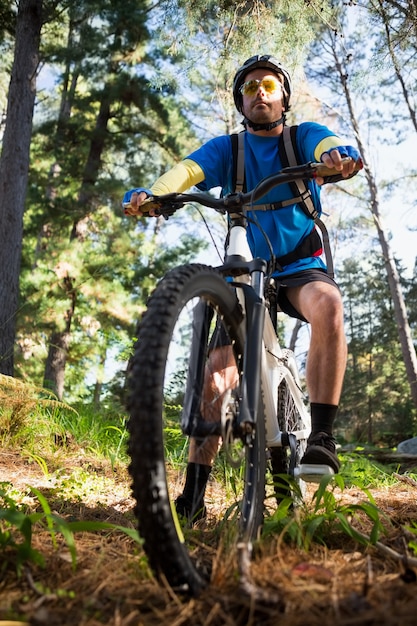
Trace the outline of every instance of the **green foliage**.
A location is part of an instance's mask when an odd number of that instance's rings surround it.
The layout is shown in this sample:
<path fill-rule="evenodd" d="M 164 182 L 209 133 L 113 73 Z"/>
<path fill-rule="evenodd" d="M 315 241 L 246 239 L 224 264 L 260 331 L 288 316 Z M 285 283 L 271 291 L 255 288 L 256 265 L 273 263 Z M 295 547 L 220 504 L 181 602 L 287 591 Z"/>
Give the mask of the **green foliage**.
<path fill-rule="evenodd" d="M 78 467 L 70 472 L 57 468 L 55 456 L 58 452 L 70 454 L 72 449 L 81 450 L 83 455 L 87 451 L 96 458 L 107 457 L 115 470 L 116 465 L 126 461 L 125 442 L 126 438 L 125 417 L 114 409 L 102 414 L 83 408 L 80 412 L 55 401 L 55 411 L 51 412 L 44 402 L 35 411 L 25 410 L 25 420 L 14 424 L 13 432 L 1 433 L 9 445 L 19 445 L 21 455 L 38 464 L 44 475 L 50 482 L 48 497 L 69 502 L 84 502 L 91 497 L 99 505 L 98 487 L 104 494 L 114 485 L 109 479 L 88 468 L 87 458 L 83 467 Z M 58 549 L 58 537 L 62 537 L 70 553 L 73 567 L 77 564 L 76 540 L 76 532 L 122 532 L 139 544 L 138 532 L 128 527 L 100 522 L 78 521 L 68 521 L 52 510 L 47 497 L 40 488 L 29 487 L 27 492 L 23 494 L 9 483 L 0 483 L 0 573 L 12 566 L 20 576 L 26 564 L 45 566 L 45 557 L 33 544 L 34 533 L 47 532 L 54 548 Z M 28 404 L 32 402 L 29 397 Z"/>
<path fill-rule="evenodd" d="M 185 439 L 179 426 L 179 423 L 182 406 L 168 405 L 165 408 L 166 415 L 164 432 L 167 460 L 175 467 L 178 463 L 182 464 L 187 455 L 188 447 Z"/>
<path fill-rule="evenodd" d="M 119 350 L 126 361 L 135 325 L 156 282 L 168 268 L 197 254 L 202 244 L 193 236 L 184 236 L 180 218 L 175 217 L 177 240 L 172 226 L 125 218 L 118 207 L 125 187 L 151 184 L 156 177 L 197 145 L 197 137 L 231 130 L 237 121 L 231 97 L 231 78 L 243 59 L 257 53 L 274 53 L 293 69 L 300 70 L 306 44 L 315 37 L 320 44 L 329 45 L 317 24 L 332 28 L 341 6 L 329 13 L 329 2 L 282 1 L 245 3 L 169 0 L 152 5 L 138 0 L 97 1 L 48 4 L 47 22 L 43 28 L 42 60 L 55 80 L 39 92 L 32 145 L 21 277 L 21 307 L 18 313 L 17 372 L 25 380 L 41 381 L 52 333 L 69 331 L 71 339 L 65 373 L 66 397 L 81 402 L 66 407 L 41 387 L 24 385 L 12 379 L 0 379 L 0 443 L 12 443 L 48 477 L 54 473 L 50 453 L 69 450 L 74 442 L 90 454 L 107 456 L 114 465 L 125 460 L 125 414 L 114 400 L 122 396 L 123 374 L 101 403 L 91 404 L 94 389 L 104 389 L 101 366 Z M 355 257 L 347 262 L 339 281 L 346 296 L 350 355 L 339 422 L 361 441 L 381 439 L 383 431 L 405 436 L 416 430 L 416 408 L 411 406 L 383 262 L 378 256 L 373 264 L 358 258 L 355 240 Z M 390 472 L 358 454 L 343 457 L 344 469 L 331 486 L 322 481 L 310 504 L 294 508 L 292 499 L 285 499 L 265 524 L 265 538 L 276 533 L 306 550 L 315 542 L 326 544 L 343 536 L 368 546 L 359 529 L 364 519 L 371 526 L 370 545 L 384 532 L 384 519 L 367 490 L 372 486 L 393 484 Z M 14 566 L 19 574 L 26 563 L 43 566 L 45 557 L 33 547 L 33 532 L 47 532 L 54 546 L 62 535 L 76 565 L 75 532 L 125 532 L 137 542 L 137 532 L 109 524 L 65 521 L 54 513 L 41 490 L 33 490 L 38 511 L 34 512 L 17 503 L 7 484 L 0 488 L 0 571 Z M 386 124 L 384 109 L 374 105 L 393 97 L 397 114 L 401 92 L 393 82 L 395 77 L 379 20 L 375 30 L 380 38 L 373 50 L 363 48 L 364 38 L 370 42 L 369 32 L 357 32 L 353 39 L 341 38 L 349 81 L 372 102 L 372 113 L 364 106 L 363 117 L 369 125 L 370 136 L 379 125 L 398 140 L 405 128 Z M 7 94 L 15 4 L 3 1 L 0 11 L 1 93 Z M 395 48 L 411 76 L 415 64 L 407 19 L 394 4 L 387 23 L 392 25 Z M 70 500 L 82 501 L 96 486 L 85 466 L 59 478 L 59 493 Z M 172 428 L 167 431 L 171 463 L 187 454 L 175 422 L 181 407 L 174 376 L 171 405 L 165 409 L 172 417 Z M 240 477 L 219 455 L 215 470 L 216 479 L 234 492 Z M 334 72 L 321 50 L 309 60 L 308 78 L 321 63 L 321 87 Z M 366 497 L 365 502 L 348 506 L 338 497 L 346 485 L 358 487 Z M 407 287 L 412 330 L 416 331 L 416 275 Z M 332 109 L 344 109 L 339 85 L 329 99 Z M 349 63 L 347 51 L 351 43 L 356 63 Z M 379 98 L 368 97 L 376 84 Z M 382 81 L 384 67 L 389 70 L 388 80 Z M 5 97 L 0 95 L 0 109 L 5 110 Z M 417 553 L 416 540 L 408 544 Z M 417 536 L 414 524 L 407 530 Z M 372 53 L 371 65 L 363 64 Z M 48 12 L 55 4 L 57 14 Z"/>
<path fill-rule="evenodd" d="M 393 485 L 396 480 L 392 475 L 393 468 L 382 465 L 374 461 L 371 462 L 366 456 L 360 453 L 360 449 L 358 446 L 355 451 L 348 454 L 339 454 L 340 459 L 343 464 L 343 477 L 347 486 L 356 486 L 363 490 L 374 488 L 388 487 Z M 395 467 L 394 471 L 399 468 Z"/>
<path fill-rule="evenodd" d="M 239 121 L 232 98 L 232 82 L 235 71 L 245 59 L 257 54 L 273 54 L 294 71 L 302 64 L 308 44 L 315 38 L 317 24 L 330 17 L 330 3 L 324 0 L 318 4 L 298 0 L 291 2 L 285 0 L 246 2 L 241 3 L 205 1 L 164 0 L 159 6 L 163 17 L 155 28 L 155 39 L 170 45 L 170 52 L 175 59 L 174 76 L 180 74 L 189 100 L 201 103 L 197 110 L 197 126 L 203 126 L 203 132 L 196 131 L 204 139 L 215 134 L 229 132 L 236 128 Z M 164 67 L 163 78 L 167 75 Z M 214 102 L 213 93 L 217 96 Z"/>
<path fill-rule="evenodd" d="M 19 446 L 22 452 L 38 464 L 45 475 L 49 473 L 45 457 L 61 448 L 66 449 L 75 443 L 93 454 L 110 459 L 113 465 L 127 460 L 125 446 L 127 435 L 125 410 L 119 405 L 110 403 L 99 410 L 94 406 L 81 403 L 71 406 L 43 396 L 52 395 L 44 390 L 11 378 L 0 375 L 0 397 L 2 401 L 0 412 L 0 439 L 3 445 L 12 445 Z"/>
<path fill-rule="evenodd" d="M 262 541 L 277 537 L 308 551 L 314 543 L 330 546 L 338 545 L 346 537 L 363 546 L 374 545 L 386 531 L 390 522 L 378 508 L 370 492 L 371 487 L 392 486 L 395 480 L 387 470 L 361 456 L 358 449 L 357 454 L 341 455 L 344 471 L 330 480 L 324 477 L 310 500 L 303 500 L 298 484 L 284 474 L 279 479 L 288 486 L 295 497 L 284 499 L 273 513 L 266 516 Z M 55 550 L 62 539 L 69 551 L 73 567 L 77 566 L 76 532 L 122 532 L 139 545 L 140 540 L 136 531 L 119 525 L 63 519 L 56 511 L 58 502 L 86 502 L 92 499 L 98 505 L 100 501 L 99 491 L 106 493 L 111 487 L 111 480 L 92 471 L 87 463 L 69 472 L 48 467 L 55 455 L 48 454 L 42 438 L 37 438 L 30 450 L 23 449 L 22 453 L 39 465 L 51 484 L 46 494 L 41 488 L 32 488 L 23 496 L 7 482 L 0 485 L 0 555 L 3 568 L 14 567 L 19 575 L 26 564 L 45 566 L 45 557 L 33 544 L 34 533 L 47 533 Z M 56 413 L 52 421 L 52 432 L 60 426 L 68 438 L 69 451 L 76 446 L 98 458 L 103 455 L 123 463 L 127 461 L 124 451 L 125 436 L 124 417 L 115 411 L 97 415 L 92 408 L 88 413 L 79 408 L 77 420 L 71 421 L 68 412 Z M 173 465 L 188 454 L 178 424 L 181 405 L 166 405 L 167 415 L 171 416 L 171 424 L 166 428 L 167 456 Z M 215 479 L 235 496 L 242 478 L 240 467 L 232 468 L 223 453 L 217 457 L 214 473 Z M 232 507 L 224 511 L 224 522 L 233 522 L 231 532 L 235 529 L 236 508 Z M 344 497 L 347 486 L 362 491 L 363 499 Z M 39 433 L 39 423 L 35 418 L 30 425 L 34 432 Z M 415 542 L 410 541 L 410 549 L 415 549 Z M 33 503 L 28 506 L 28 494 Z M 54 507 L 49 501 L 54 500 Z"/>
<path fill-rule="evenodd" d="M 193 137 L 183 111 L 184 101 L 175 97 L 176 86 L 155 88 L 150 81 L 153 66 L 167 62 L 164 48 L 148 48 L 150 11 L 147 1 L 86 2 L 63 4 L 58 14 L 48 13 L 41 44 L 46 79 L 39 78 L 43 88 L 36 112 L 31 148 L 31 158 L 20 285 L 22 294 L 17 324 L 16 374 L 51 388 L 61 397 L 58 378 L 65 379 L 66 399 L 97 397 L 106 361 L 117 360 L 117 349 L 129 343 L 139 314 L 156 282 L 175 259 L 188 258 L 200 245 L 193 236 L 181 237 L 177 246 L 172 240 L 166 245 L 156 234 L 162 229 L 154 223 L 123 217 L 120 204 L 124 189 L 141 184 L 147 186 L 169 165 L 179 159 Z M 87 387 L 84 371 L 96 375 L 95 388 Z"/>
<path fill-rule="evenodd" d="M 337 496 L 335 492 L 343 492 L 346 484 L 341 474 L 332 478 L 324 477 L 314 495 L 311 504 L 307 502 L 298 507 L 293 515 L 293 504 L 290 498 L 284 499 L 272 516 L 265 520 L 264 536 L 279 535 L 305 550 L 309 550 L 313 542 L 327 545 L 337 536 L 344 535 L 363 545 L 374 544 L 386 530 L 382 521 L 383 513 L 378 509 L 372 496 L 368 490 L 362 489 L 368 501 L 357 503 L 345 503 Z M 363 516 L 373 525 L 368 539 L 355 527 L 355 523 L 363 524 Z M 282 476 L 281 480 L 286 480 L 293 486 L 291 479 Z"/>
<path fill-rule="evenodd" d="M 409 549 L 413 551 L 413 554 L 417 556 L 417 522 L 412 522 L 411 525 L 405 527 L 405 530 L 412 535 L 416 537 L 409 540 L 407 546 L 408 544 Z"/>
<path fill-rule="evenodd" d="M 32 541 L 33 524 L 42 517 L 38 514 L 27 514 L 19 510 L 13 499 L 8 496 L 4 490 L 3 485 L 0 489 L 0 537 L 1 569 L 2 575 L 12 561 L 15 565 L 16 571 L 20 575 L 24 564 L 29 561 L 40 565 L 44 565 L 44 560 L 40 552 L 33 548 Z"/>
<path fill-rule="evenodd" d="M 248 3 L 238 3 L 227 1 L 220 2 L 195 0 L 191 2 L 180 0 L 176 2 L 169 0 L 162 4 L 178 38 L 175 44 L 176 51 L 186 44 L 185 36 L 191 33 L 199 51 L 203 50 L 208 57 L 209 52 L 201 35 L 203 31 L 206 36 L 210 37 L 216 52 L 221 59 L 233 57 L 237 59 L 255 54 L 258 50 L 260 41 L 262 41 L 262 50 L 272 53 L 279 52 L 281 57 L 298 56 L 314 35 L 314 21 L 328 15 L 328 2 L 320 2 L 320 17 L 316 12 L 315 6 L 302 0 L 291 2 L 276 0 L 272 2 L 257 1 Z M 181 29 L 180 22 L 183 18 L 188 30 Z M 212 49 L 210 54 L 214 57 Z"/>
<path fill-rule="evenodd" d="M 389 526 L 389 520 L 377 506 L 369 489 L 391 486 L 396 482 L 389 469 L 371 461 L 357 453 L 340 456 L 343 464 L 343 472 L 333 477 L 323 477 L 311 501 L 304 500 L 299 483 L 287 475 L 281 475 L 277 478 L 285 490 L 293 495 L 283 499 L 273 513 L 265 517 L 263 537 L 279 536 L 305 550 L 309 550 L 313 542 L 328 545 L 345 536 L 362 545 L 374 545 Z M 173 466 L 177 465 L 179 458 L 182 462 L 188 453 L 179 426 L 180 406 L 168 406 L 164 408 L 172 418 L 171 422 L 164 431 L 167 459 Z M 243 478 L 241 464 L 237 463 L 235 468 L 222 449 L 215 462 L 213 473 L 215 478 L 224 488 L 226 492 L 238 497 Z M 364 499 L 360 502 L 343 501 L 343 495 L 346 487 L 355 487 L 363 493 Z M 233 506 L 225 512 L 225 520 L 235 519 L 237 512 Z M 361 528 L 371 523 L 369 535 L 363 533 Z M 268 497 L 274 506 L 275 495 Z"/>
<path fill-rule="evenodd" d="M 346 259 L 337 278 L 344 295 L 349 356 L 338 420 L 338 426 L 342 428 L 346 439 L 371 443 L 386 443 L 380 433 L 396 433 L 397 441 L 411 437 L 415 431 L 417 413 L 410 396 L 404 362 L 402 358 L 392 300 L 387 281 L 385 264 L 381 254 L 375 254 L 371 257 Z"/>
<path fill-rule="evenodd" d="M 19 380 L 8 376 L 0 375 L 0 399 L 1 403 L 0 414 L 0 437 L 3 441 L 12 438 L 16 435 L 25 439 L 27 432 L 26 427 L 30 418 L 34 415 L 38 415 L 40 423 L 44 421 L 44 416 L 49 416 L 57 414 L 61 411 L 66 411 L 71 414 L 73 418 L 77 414 L 75 409 L 67 404 L 57 401 L 52 393 L 45 389 Z M 39 429 L 36 434 L 37 437 L 41 436 L 41 432 Z"/>
<path fill-rule="evenodd" d="M 141 543 L 137 531 L 127 527 L 102 522 L 74 521 L 69 522 L 52 512 L 49 503 L 40 490 L 32 488 L 32 492 L 36 497 L 43 512 L 29 513 L 21 508 L 7 493 L 7 484 L 2 483 L 0 487 L 0 548 L 1 564 L 0 571 L 3 575 L 7 567 L 14 567 L 18 575 L 22 574 L 23 567 L 29 564 L 45 567 L 45 559 L 41 552 L 33 547 L 32 543 L 34 531 L 40 532 L 44 530 L 48 532 L 54 548 L 58 548 L 57 535 L 62 536 L 70 553 L 73 567 L 76 567 L 77 559 L 75 537 L 76 532 L 98 532 L 102 531 L 111 532 L 119 531 L 124 533 L 136 542 Z"/>

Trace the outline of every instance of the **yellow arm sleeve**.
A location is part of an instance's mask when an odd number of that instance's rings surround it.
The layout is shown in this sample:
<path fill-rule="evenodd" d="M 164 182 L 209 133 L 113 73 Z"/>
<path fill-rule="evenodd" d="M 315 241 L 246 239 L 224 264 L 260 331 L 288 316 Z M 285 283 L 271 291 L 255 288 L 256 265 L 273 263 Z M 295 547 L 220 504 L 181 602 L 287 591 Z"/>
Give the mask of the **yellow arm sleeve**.
<path fill-rule="evenodd" d="M 185 159 L 176 165 L 171 169 L 165 173 L 152 185 L 151 190 L 153 194 L 158 195 L 174 192 L 183 192 L 195 185 L 203 181 L 205 177 L 202 169 L 197 163 L 189 159 Z"/>
<path fill-rule="evenodd" d="M 337 136 L 330 136 L 322 140 L 316 147 L 314 153 L 315 161 L 320 162 L 321 155 L 325 152 L 327 152 L 332 149 L 345 145 Z"/>

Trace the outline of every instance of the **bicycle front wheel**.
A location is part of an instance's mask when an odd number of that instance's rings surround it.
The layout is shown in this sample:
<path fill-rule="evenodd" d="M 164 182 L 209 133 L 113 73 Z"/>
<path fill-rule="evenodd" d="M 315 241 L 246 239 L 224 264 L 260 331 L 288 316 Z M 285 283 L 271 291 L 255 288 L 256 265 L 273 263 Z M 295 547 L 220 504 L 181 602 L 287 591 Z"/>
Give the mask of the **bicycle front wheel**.
<path fill-rule="evenodd" d="M 216 269 L 198 264 L 183 266 L 171 271 L 160 283 L 151 298 L 138 330 L 138 339 L 130 365 L 128 411 L 130 471 L 139 531 L 152 569 L 158 576 L 166 578 L 172 587 L 195 595 L 206 585 L 211 573 L 214 550 L 219 540 L 218 525 L 240 529 L 240 536 L 249 542 L 256 537 L 263 518 L 265 467 L 265 443 L 264 418 L 261 403 L 254 432 L 243 439 L 235 431 L 241 396 L 241 381 L 245 333 L 243 314 L 234 290 Z M 175 504 L 183 489 L 190 446 L 204 454 L 216 456 L 219 440 L 224 442 L 212 471 L 203 506 L 196 491 L 190 518 L 178 515 Z"/>

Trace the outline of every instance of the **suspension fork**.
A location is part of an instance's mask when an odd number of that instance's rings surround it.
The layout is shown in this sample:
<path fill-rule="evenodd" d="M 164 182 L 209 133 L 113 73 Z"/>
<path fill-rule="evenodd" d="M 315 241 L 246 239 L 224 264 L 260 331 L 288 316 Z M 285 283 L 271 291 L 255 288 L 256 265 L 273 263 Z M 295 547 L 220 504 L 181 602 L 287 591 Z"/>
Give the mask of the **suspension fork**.
<path fill-rule="evenodd" d="M 260 398 L 263 334 L 266 309 L 264 299 L 264 280 L 267 269 L 267 262 L 260 258 L 253 259 L 247 240 L 246 232 L 247 222 L 245 215 L 231 213 L 229 217 L 231 221 L 228 237 L 227 250 L 225 262 L 221 269 L 225 276 L 230 276 L 234 278 L 232 285 L 236 287 L 238 298 L 243 301 L 243 306 L 246 316 L 246 336 L 244 349 L 240 396 L 240 410 L 237 422 L 237 434 L 251 434 L 256 424 L 257 415 Z"/>
<path fill-rule="evenodd" d="M 266 263 L 261 259 L 255 259 L 247 263 L 251 278 L 251 285 L 239 282 L 232 283 L 236 288 L 241 290 L 245 302 L 246 320 L 246 336 L 241 384 L 240 412 L 238 418 L 238 428 L 242 434 L 251 434 L 256 424 L 260 398 L 262 355 L 263 337 L 266 309 L 264 298 L 264 278 L 266 270 Z"/>
<path fill-rule="evenodd" d="M 201 418 L 200 405 L 200 393 L 203 388 L 204 375 L 205 369 L 205 351 L 210 325 L 213 315 L 211 309 L 203 302 L 199 302 L 194 310 L 193 319 L 193 337 L 192 346 L 188 368 L 188 372 L 184 404 L 182 412 L 181 423 L 183 433 L 190 436 L 206 436 L 212 434 L 220 434 L 220 428 L 217 424 L 204 423 Z"/>

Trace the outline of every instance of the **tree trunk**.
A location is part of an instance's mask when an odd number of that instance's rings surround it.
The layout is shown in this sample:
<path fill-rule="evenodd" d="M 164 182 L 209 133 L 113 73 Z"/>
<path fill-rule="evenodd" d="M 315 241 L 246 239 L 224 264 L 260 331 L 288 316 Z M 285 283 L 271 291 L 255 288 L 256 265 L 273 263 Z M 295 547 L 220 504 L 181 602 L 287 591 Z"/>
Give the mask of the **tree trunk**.
<path fill-rule="evenodd" d="M 52 333 L 50 339 L 47 359 L 45 365 L 43 386 L 47 389 L 53 391 L 59 400 L 62 400 L 64 392 L 65 370 L 71 336 L 71 326 L 76 306 L 77 294 L 74 285 L 73 279 L 67 275 L 63 281 L 63 287 L 68 296 L 70 304 L 66 312 L 64 322 L 65 326 L 63 331 L 56 330 Z"/>
<path fill-rule="evenodd" d="M 45 367 L 44 378 L 43 384 L 45 389 L 49 389 L 56 395 L 59 400 L 62 400 L 64 391 L 65 369 L 71 334 L 66 331 L 53 333 L 50 339 L 48 354 Z"/>
<path fill-rule="evenodd" d="M 298 335 L 302 325 L 302 321 L 298 319 L 297 319 L 294 325 L 291 336 L 288 348 L 294 352 L 295 352 L 296 344 L 298 337 Z"/>
<path fill-rule="evenodd" d="M 413 105 L 413 95 L 407 87 L 406 81 L 403 75 L 403 69 L 399 60 L 396 55 L 391 33 L 390 18 L 385 9 L 382 0 L 377 0 L 376 4 L 377 10 L 381 18 L 384 27 L 387 46 L 395 71 L 396 76 L 401 86 L 401 90 L 414 128 L 417 132 L 417 117 L 415 108 Z M 410 12 L 409 14 L 410 22 L 417 26 L 417 4 L 410 3 Z"/>
<path fill-rule="evenodd" d="M 20 0 L 16 24 L 15 50 L 8 99 L 7 113 L 0 164 L 0 373 L 13 376 L 14 368 L 15 320 L 19 302 L 19 283 L 23 230 L 23 218 L 28 176 L 30 147 L 34 106 L 36 91 L 36 74 L 38 63 L 43 4 L 42 0 Z"/>
<path fill-rule="evenodd" d="M 364 166 L 364 171 L 370 194 L 370 208 L 377 231 L 385 263 L 390 291 L 393 302 L 402 353 L 405 365 L 413 403 L 417 408 L 417 360 L 416 353 L 412 339 L 408 318 L 397 269 L 390 247 L 388 239 L 380 212 L 380 206 L 377 186 L 367 159 L 365 145 L 361 137 L 354 109 L 348 84 L 348 78 L 334 48 L 334 56 L 336 67 L 339 73 L 349 111 L 350 118 Z"/>
<path fill-rule="evenodd" d="M 99 409 L 101 401 L 101 395 L 103 387 L 105 368 L 107 353 L 106 346 L 103 352 L 100 356 L 100 361 L 98 367 L 94 389 L 93 402 L 95 408 Z"/>

